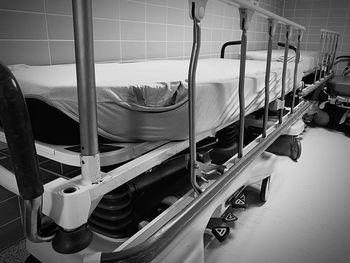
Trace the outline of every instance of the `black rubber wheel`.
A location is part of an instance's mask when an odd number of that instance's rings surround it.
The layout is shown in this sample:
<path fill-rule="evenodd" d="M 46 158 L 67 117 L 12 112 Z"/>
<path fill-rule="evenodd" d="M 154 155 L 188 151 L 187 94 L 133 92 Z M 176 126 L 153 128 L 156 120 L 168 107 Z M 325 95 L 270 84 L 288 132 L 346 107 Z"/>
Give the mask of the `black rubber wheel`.
<path fill-rule="evenodd" d="M 262 180 L 261 190 L 260 191 L 260 199 L 262 202 L 266 202 L 268 200 L 270 192 L 271 176 L 269 176 Z"/>
<path fill-rule="evenodd" d="M 290 147 L 291 155 L 291 159 L 295 161 L 296 161 L 300 158 L 301 154 L 301 145 L 300 138 L 294 137 L 293 138 Z"/>
<path fill-rule="evenodd" d="M 37 259 L 32 255 L 28 256 L 28 257 L 25 262 L 26 263 L 40 263 L 42 262 Z"/>

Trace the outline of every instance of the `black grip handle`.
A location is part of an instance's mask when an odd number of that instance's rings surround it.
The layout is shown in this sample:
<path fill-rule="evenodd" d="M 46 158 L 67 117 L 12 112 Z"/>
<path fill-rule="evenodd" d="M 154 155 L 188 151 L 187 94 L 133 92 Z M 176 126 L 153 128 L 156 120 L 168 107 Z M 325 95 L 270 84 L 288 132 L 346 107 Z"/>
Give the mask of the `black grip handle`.
<path fill-rule="evenodd" d="M 339 56 L 335 58 L 337 59 L 341 59 L 345 58 L 346 59 L 350 59 L 350 56 L 346 55 L 342 55 L 344 56 Z"/>
<path fill-rule="evenodd" d="M 295 53 L 297 50 L 297 48 L 296 47 L 292 45 L 288 45 L 288 48 L 293 50 Z M 277 45 L 281 47 L 285 47 L 285 43 L 281 42 L 278 42 Z"/>
<path fill-rule="evenodd" d="M 227 46 L 236 45 L 240 45 L 241 43 L 240 39 L 239 41 L 231 41 L 224 43 L 221 49 L 221 53 L 220 58 L 224 58 L 225 54 L 225 50 Z"/>
<path fill-rule="evenodd" d="M 28 110 L 22 93 L 14 76 L 8 68 L 0 62 L 0 115 L 12 161 L 13 166 L 20 195 L 25 200 L 31 200 L 42 195 L 44 190 L 42 180 L 40 175 L 33 135 Z"/>

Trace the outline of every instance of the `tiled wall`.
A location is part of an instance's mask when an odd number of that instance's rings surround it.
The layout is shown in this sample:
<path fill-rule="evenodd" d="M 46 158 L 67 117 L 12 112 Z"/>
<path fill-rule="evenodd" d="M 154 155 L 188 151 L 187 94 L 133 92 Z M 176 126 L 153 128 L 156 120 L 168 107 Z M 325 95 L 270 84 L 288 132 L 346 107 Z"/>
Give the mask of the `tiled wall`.
<path fill-rule="evenodd" d="M 0 251 L 5 248 L 13 244 L 17 241 L 23 238 L 23 233 L 21 219 L 21 215 L 19 207 L 19 198 L 14 194 L 10 192 L 1 186 L 0 187 Z M 4 143 L 0 143 L 0 149 L 8 148 Z M 4 162 L 4 157 L 0 156 L 1 161 Z"/>
<path fill-rule="evenodd" d="M 318 50 L 319 48 L 320 29 L 322 28 L 336 31 L 340 33 L 340 39 L 338 47 L 338 55 L 350 55 L 350 0 L 285 0 L 284 11 L 284 16 L 307 27 L 306 33 L 303 37 L 303 48 L 307 50 Z"/>
<path fill-rule="evenodd" d="M 109 60 L 118 61 L 171 58 L 187 58 L 190 54 L 192 36 L 191 21 L 188 15 L 188 0 L 93 0 L 95 55 L 97 61 Z M 43 65 L 74 62 L 74 51 L 71 0 L 0 0 L 0 60 L 8 64 L 25 63 L 35 65 Z M 240 39 L 238 9 L 215 0 L 211 0 L 208 4 L 206 15 L 202 24 L 203 29 L 202 36 L 203 42 L 201 52 L 202 56 L 218 56 L 223 41 Z M 266 33 L 261 33 L 266 27 L 265 19 L 260 18 L 254 18 L 249 35 L 250 40 L 249 49 L 259 49 L 265 46 Z M 283 0 L 260 0 L 260 6 L 282 15 Z"/>

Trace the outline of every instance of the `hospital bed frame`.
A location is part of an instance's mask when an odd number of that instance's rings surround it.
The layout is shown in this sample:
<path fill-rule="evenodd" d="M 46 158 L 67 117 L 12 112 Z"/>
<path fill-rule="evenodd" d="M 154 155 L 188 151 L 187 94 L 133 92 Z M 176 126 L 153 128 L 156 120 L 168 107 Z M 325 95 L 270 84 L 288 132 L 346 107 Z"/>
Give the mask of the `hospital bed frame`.
<path fill-rule="evenodd" d="M 30 133 L 24 133 L 24 144 L 19 145 L 16 138 L 11 137 L 12 132 L 7 128 L 5 115 L 9 112 L 9 108 L 0 108 L 5 133 L 13 161 L 19 167 L 14 174 L 0 166 L 0 183 L 11 191 L 20 195 L 24 203 L 23 219 L 28 251 L 40 260 L 65 262 L 204 262 L 204 250 L 202 242 L 203 233 L 212 216 L 220 216 L 230 203 L 229 201 L 248 184 L 268 178 L 270 174 L 252 176 L 251 167 L 263 162 L 260 158 L 266 149 L 287 129 L 307 112 L 310 106 L 309 102 L 301 98 L 299 104 L 295 103 L 295 95 L 288 114 L 283 114 L 284 108 L 287 58 L 289 41 L 292 30 L 296 31 L 298 36 L 297 55 L 295 61 L 293 92 L 294 96 L 299 86 L 296 82 L 300 48 L 300 41 L 304 27 L 243 0 L 221 0 L 222 2 L 239 7 L 242 34 L 241 41 L 241 58 L 239 83 L 240 127 L 238 153 L 225 162 L 223 172 L 218 166 L 199 162 L 196 156 L 196 143 L 213 133 L 196 134 L 195 118 L 196 71 L 201 41 L 201 28 L 200 23 L 204 16 L 207 0 L 189 0 L 190 17 L 193 21 L 193 43 L 189 69 L 189 141 L 171 142 L 160 142 L 153 145 L 145 143 L 148 152 L 108 172 L 102 172 L 100 168 L 102 164 L 111 163 L 116 159 L 113 154 L 107 157 L 99 154 L 97 136 L 96 96 L 94 66 L 91 0 L 73 0 L 73 13 L 78 93 L 81 148 L 79 163 L 81 167 L 81 175 L 69 180 L 60 178 L 43 185 L 35 168 L 36 156 L 33 138 Z M 92 234 L 86 225 L 89 216 L 104 195 L 187 148 L 190 152 L 189 167 L 193 191 L 187 193 L 145 227 L 127 240 L 109 240 L 96 234 L 92 240 Z M 247 34 L 251 20 L 255 13 L 268 19 L 268 48 L 265 83 L 265 107 L 263 133 L 244 148 L 243 146 L 245 114 L 245 103 L 244 99 Z M 284 59 L 282 77 L 282 90 L 278 121 L 268 128 L 269 85 L 272 45 L 277 23 L 281 23 L 286 27 Z M 56 160 L 66 159 L 67 163 L 78 165 L 78 154 L 71 161 L 69 155 L 65 155 L 64 149 L 53 148 L 47 144 L 35 143 L 38 154 Z M 45 236 L 40 232 L 41 218 L 45 215 L 49 217 L 60 227 L 58 231 Z M 13 108 L 20 112 L 26 111 L 22 96 L 13 77 L 6 85 L 17 88 L 14 97 L 18 99 Z M 214 169 L 219 174 L 215 180 L 206 180 L 205 176 Z M 11 99 L 3 95 L 6 91 L 0 93 L 1 105 Z M 33 169 L 24 174 L 20 167 L 27 164 Z M 30 157 L 18 154 L 24 149 L 29 149 Z M 198 183 L 199 178 L 203 179 L 205 183 Z M 68 248 L 62 248 L 62 243 L 67 244 Z M 329 71 L 322 68 L 323 73 Z M 20 127 L 15 126 L 17 132 Z"/>

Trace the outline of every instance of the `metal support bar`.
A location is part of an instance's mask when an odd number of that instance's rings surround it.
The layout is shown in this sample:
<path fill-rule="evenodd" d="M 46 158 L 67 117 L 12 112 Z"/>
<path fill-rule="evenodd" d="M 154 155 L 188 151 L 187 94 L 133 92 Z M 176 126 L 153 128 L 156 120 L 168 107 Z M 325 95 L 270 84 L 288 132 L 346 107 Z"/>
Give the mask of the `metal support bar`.
<path fill-rule="evenodd" d="M 31 241 L 36 243 L 47 242 L 52 240 L 54 236 L 55 235 L 45 237 L 40 235 L 39 226 L 40 228 L 42 213 L 41 214 L 42 208 L 42 196 L 40 196 L 36 198 L 31 200 L 23 200 L 23 207 L 24 211 L 23 225 L 25 236 Z"/>
<path fill-rule="evenodd" d="M 295 61 L 294 73 L 293 80 L 293 95 L 291 109 L 291 113 L 295 112 L 294 111 L 295 103 L 296 90 L 298 85 L 297 81 L 298 67 L 298 66 L 300 59 L 300 45 L 302 36 L 302 32 L 299 28 L 297 38 L 297 45 Z"/>
<path fill-rule="evenodd" d="M 253 14 L 255 13 L 245 8 L 239 8 L 240 16 L 240 23 L 242 32 L 241 39 L 241 54 L 240 58 L 239 93 L 239 106 L 240 110 L 239 119 L 240 132 L 239 135 L 238 158 L 242 158 L 243 154 L 244 131 L 245 113 L 245 97 L 244 93 L 245 81 L 246 57 L 247 47 L 247 33 Z"/>
<path fill-rule="evenodd" d="M 318 80 L 322 79 L 321 78 L 323 67 L 323 63 L 325 55 L 325 49 L 326 37 L 327 37 L 325 33 L 320 34 L 322 35 L 322 42 L 321 40 L 322 44 L 321 55 L 321 59 L 319 67 L 319 76 Z"/>
<path fill-rule="evenodd" d="M 284 59 L 283 63 L 282 78 L 282 87 L 281 96 L 281 100 L 283 103 L 285 99 L 286 81 L 287 66 L 288 60 L 289 41 L 290 40 L 291 28 L 288 24 L 286 27 L 285 42 Z M 279 112 L 279 122 L 281 125 L 283 116 L 284 110 L 285 109 L 280 109 Z"/>
<path fill-rule="evenodd" d="M 330 69 L 332 69 L 335 61 L 337 48 L 338 47 L 339 35 L 339 34 L 336 35 L 335 44 L 334 51 L 334 55 L 332 59 Z"/>
<path fill-rule="evenodd" d="M 320 57 L 322 56 L 323 48 L 323 33 L 321 32 L 320 38 L 320 42 L 318 55 L 317 60 L 317 65 L 314 77 L 314 82 L 313 80 L 314 84 L 317 80 L 318 71 L 320 68 L 320 59 L 321 61 Z"/>
<path fill-rule="evenodd" d="M 225 50 L 227 46 L 236 45 L 240 45 L 241 43 L 241 41 L 231 41 L 224 43 L 221 49 L 220 58 L 224 58 L 225 56 Z"/>
<path fill-rule="evenodd" d="M 331 62 L 333 57 L 333 53 L 335 42 L 335 35 L 333 34 L 331 34 L 330 39 L 329 57 L 329 58 L 327 62 L 327 67 L 325 76 L 326 75 L 328 75 L 330 70 Z"/>
<path fill-rule="evenodd" d="M 276 21 L 272 19 L 268 19 L 268 44 L 267 61 L 266 65 L 265 82 L 265 96 L 264 111 L 263 128 L 262 137 L 265 138 L 266 134 L 268 118 L 269 105 L 270 101 L 269 95 L 270 91 L 270 76 L 271 66 L 272 50 L 273 38 L 275 34 L 276 30 L 277 23 Z"/>
<path fill-rule="evenodd" d="M 82 174 L 83 180 L 89 183 L 97 183 L 100 177 L 100 172 L 98 148 L 97 117 L 96 95 L 95 74 L 94 61 L 93 38 L 92 11 L 92 0 L 72 0 L 73 12 L 74 31 L 75 47 L 76 66 L 77 78 L 79 114 L 80 132 Z M 86 156 L 94 158 L 88 158 L 88 161 L 84 160 Z"/>
<path fill-rule="evenodd" d="M 194 190 L 199 194 L 204 191 L 197 182 L 197 173 L 199 169 L 196 158 L 196 135 L 195 118 L 195 114 L 196 106 L 195 108 L 196 90 L 196 73 L 201 43 L 201 30 L 200 21 L 204 16 L 206 1 L 195 1 L 189 0 L 190 10 L 190 16 L 193 21 L 193 42 L 191 55 L 188 76 L 188 99 L 189 107 L 188 111 L 189 115 L 189 134 L 190 156 L 190 161 L 189 163 L 191 184 Z"/>
<path fill-rule="evenodd" d="M 328 61 L 328 57 L 330 38 L 331 36 L 327 34 L 325 36 L 325 43 L 324 58 L 322 62 L 322 65 L 321 76 L 319 77 L 323 78 L 325 75 L 326 70 Z"/>

